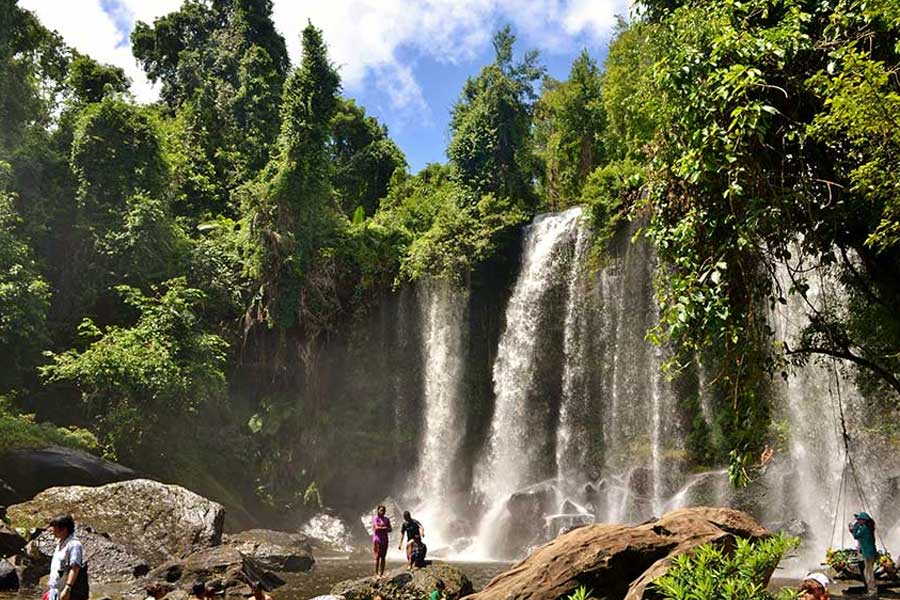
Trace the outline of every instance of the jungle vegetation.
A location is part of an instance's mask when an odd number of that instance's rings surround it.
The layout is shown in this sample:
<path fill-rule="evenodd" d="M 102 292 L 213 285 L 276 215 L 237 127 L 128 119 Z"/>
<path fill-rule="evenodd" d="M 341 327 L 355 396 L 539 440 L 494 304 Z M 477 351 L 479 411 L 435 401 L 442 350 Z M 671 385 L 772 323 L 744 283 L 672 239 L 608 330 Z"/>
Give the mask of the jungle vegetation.
<path fill-rule="evenodd" d="M 13 0 L 0 0 L 0 361 L 0 446 L 69 443 L 179 482 L 245 473 L 244 488 L 275 510 L 297 506 L 315 485 L 325 462 L 317 444 L 328 400 L 316 383 L 317 352 L 328 335 L 371 309 L 381 293 L 426 276 L 465 284 L 479 265 L 508 250 L 518 227 L 539 212 L 583 204 L 597 235 L 597 253 L 622 219 L 640 219 L 662 262 L 657 288 L 661 312 L 650 338 L 675 349 L 668 367 L 677 374 L 703 356 L 718 356 L 715 380 L 723 398 L 703 460 L 731 461 L 736 483 L 746 478 L 745 464 L 764 445 L 772 420 L 765 390 L 789 365 L 833 356 L 855 366 L 853 374 L 872 401 L 891 411 L 900 401 L 900 8 L 899 0 L 693 0 L 641 0 L 628 21 L 622 20 L 602 64 L 585 49 L 563 82 L 547 77 L 536 52 L 521 53 L 508 26 L 494 37 L 495 60 L 468 79 L 451 114 L 447 164 L 432 164 L 414 175 L 386 128 L 343 92 L 320 31 L 311 23 L 302 32 L 302 60 L 294 66 L 271 19 L 271 0 L 189 0 L 177 11 L 149 23 L 138 23 L 132 35 L 133 54 L 162 94 L 153 105 L 135 103 L 123 70 L 78 53 Z M 820 307 L 797 347 L 773 347 L 765 311 L 791 295 L 806 296 L 820 266 L 832 270 L 847 287 L 845 302 Z M 783 263 L 790 263 L 788 285 L 772 284 Z M 248 394 L 246 380 L 263 382 Z"/>

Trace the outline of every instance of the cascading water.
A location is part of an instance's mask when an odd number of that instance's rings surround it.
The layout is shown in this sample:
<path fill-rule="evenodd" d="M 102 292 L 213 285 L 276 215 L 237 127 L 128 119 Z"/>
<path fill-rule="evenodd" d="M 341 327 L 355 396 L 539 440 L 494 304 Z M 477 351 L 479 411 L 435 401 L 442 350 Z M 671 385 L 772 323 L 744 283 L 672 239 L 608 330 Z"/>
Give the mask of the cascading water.
<path fill-rule="evenodd" d="M 588 281 L 587 259 L 591 244 L 590 230 L 586 227 L 578 227 L 576 236 L 573 259 L 570 264 L 566 294 L 563 347 L 564 357 L 562 380 L 562 397 L 559 413 L 559 422 L 557 430 L 556 467 L 557 478 L 561 481 L 584 479 L 589 471 L 589 433 L 583 425 L 590 417 L 590 380 L 589 369 L 591 360 L 588 345 L 590 333 L 590 296 L 586 294 Z"/>
<path fill-rule="evenodd" d="M 460 486 L 454 479 L 455 466 L 465 427 L 462 381 L 464 373 L 467 293 L 444 281 L 426 281 L 419 287 L 419 304 L 422 326 L 422 355 L 424 387 L 424 422 L 419 463 L 408 495 L 419 499 L 415 512 L 416 518 L 428 524 L 428 542 L 434 548 L 445 546 L 452 541 L 450 528 L 455 518 L 455 508 L 447 498 Z"/>
<path fill-rule="evenodd" d="M 661 371 L 666 352 L 646 341 L 646 333 L 660 318 L 653 285 L 658 264 L 651 244 L 634 236 L 640 224 L 630 223 L 619 231 L 598 261 L 591 254 L 593 236 L 577 209 L 539 216 L 524 230 L 519 270 L 505 309 L 505 324 L 483 356 L 492 358 L 493 407 L 466 418 L 473 406 L 468 397 L 470 306 L 477 306 L 477 297 L 438 282 L 424 282 L 419 289 L 418 333 L 421 346 L 422 416 L 418 467 L 403 491 L 426 528 L 430 549 L 451 548 L 444 555 L 468 559 L 513 558 L 565 528 L 587 522 L 638 522 L 669 510 L 695 504 L 733 505 L 750 510 L 768 525 L 799 518 L 807 522 L 810 536 L 804 547 L 804 565 L 817 565 L 833 536 L 836 497 L 843 464 L 842 443 L 836 431 L 835 395 L 838 385 L 852 435 L 863 438 L 862 397 L 843 366 L 815 359 L 792 372 L 774 398 L 775 423 L 785 423 L 786 452 L 779 451 L 759 482 L 737 494 L 730 488 L 726 471 L 720 467 L 698 473 L 688 471 L 686 435 L 693 421 L 713 430 L 719 404 L 714 365 L 697 364 L 692 379 L 671 383 Z M 839 282 L 827 273 L 812 280 L 805 299 L 794 294 L 772 312 L 771 323 L 778 339 L 795 345 L 812 309 L 827 301 L 845 303 Z M 872 478 L 875 450 L 861 440 L 855 446 L 865 485 L 880 501 L 876 508 L 889 529 L 895 515 L 885 498 L 891 498 L 889 478 Z M 789 287 L 787 266 L 778 273 L 780 286 Z M 851 510 L 861 503 L 852 493 L 847 503 Z"/>
<path fill-rule="evenodd" d="M 487 451 L 476 469 L 476 486 L 491 506 L 478 528 L 476 548 L 470 549 L 474 555 L 496 556 L 502 543 L 502 520 L 507 516 L 505 506 L 510 495 L 524 486 L 549 475 L 545 466 L 548 435 L 547 427 L 553 409 L 550 398 L 541 397 L 537 390 L 539 363 L 547 358 L 543 346 L 548 328 L 547 299 L 560 284 L 560 275 L 567 260 L 571 260 L 570 245 L 577 231 L 582 212 L 579 207 L 561 213 L 538 216 L 525 232 L 521 271 L 512 293 L 506 313 L 506 327 L 501 337 L 493 370 L 493 378 L 496 401 Z"/>
<path fill-rule="evenodd" d="M 776 496 L 769 505 L 779 513 L 766 516 L 772 522 L 783 522 L 786 517 L 801 520 L 806 524 L 807 534 L 798 568 L 824 558 L 826 549 L 832 545 L 841 546 L 841 537 L 848 546 L 852 542 L 844 530 L 853 510 L 862 510 L 861 500 L 849 481 L 844 500 L 839 507 L 838 496 L 846 457 L 840 427 L 841 402 L 849 430 L 859 442 L 862 438 L 857 416 L 862 399 L 854 381 L 844 373 L 845 366 L 829 357 L 812 356 L 806 364 L 793 370 L 781 386 L 781 417 L 790 423 L 788 439 L 789 459 L 781 461 L 766 476 Z M 776 339 L 790 348 L 800 345 L 803 329 L 810 325 L 811 314 L 844 304 L 845 292 L 832 274 L 823 267 L 811 269 L 796 259 L 794 264 L 781 264 L 776 273 L 776 286 L 786 301 L 775 304 L 771 319 Z M 787 293 L 795 284 L 796 273 L 801 273 L 808 287 L 805 295 Z M 851 513 L 839 514 L 845 503 Z M 854 451 L 865 452 L 863 445 L 857 445 Z M 795 248 L 793 254 L 799 258 L 803 255 Z"/>

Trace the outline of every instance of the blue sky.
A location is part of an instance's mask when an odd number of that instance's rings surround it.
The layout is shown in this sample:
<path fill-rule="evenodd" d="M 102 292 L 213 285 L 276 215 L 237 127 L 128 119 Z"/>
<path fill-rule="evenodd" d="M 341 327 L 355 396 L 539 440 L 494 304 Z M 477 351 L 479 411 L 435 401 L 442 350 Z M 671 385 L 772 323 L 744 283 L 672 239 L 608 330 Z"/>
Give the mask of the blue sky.
<path fill-rule="evenodd" d="M 300 55 L 299 32 L 309 19 L 323 30 L 333 60 L 340 70 L 345 95 L 351 97 L 388 126 L 392 137 L 404 151 L 414 173 L 429 162 L 446 160 L 449 113 L 466 79 L 493 59 L 492 34 L 499 28 L 509 23 L 518 37 L 517 55 L 531 48 L 538 49 L 551 77 L 565 79 L 573 60 L 584 47 L 599 61 L 603 60 L 616 15 L 628 16 L 629 0 L 333 0 L 274 0 L 273 20 L 286 39 L 292 60 L 296 62 Z M 60 32 L 67 43 L 101 61 L 120 65 L 132 79 L 132 90 L 139 101 L 152 101 L 158 92 L 144 76 L 131 55 L 128 37 L 137 20 L 150 21 L 179 7 L 182 0 L 19 0 L 20 5 L 35 12 L 45 25 Z"/>

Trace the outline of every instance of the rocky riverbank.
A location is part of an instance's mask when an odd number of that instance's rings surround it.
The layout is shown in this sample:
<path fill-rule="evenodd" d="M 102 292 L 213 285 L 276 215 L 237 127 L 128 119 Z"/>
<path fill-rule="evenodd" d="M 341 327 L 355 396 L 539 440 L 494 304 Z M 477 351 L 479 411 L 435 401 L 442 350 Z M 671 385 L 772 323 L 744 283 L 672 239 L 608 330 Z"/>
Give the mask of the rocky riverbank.
<path fill-rule="evenodd" d="M 6 515 L 9 525 L 0 526 L 0 589 L 33 588 L 47 572 L 54 543 L 51 534 L 43 529 L 48 519 L 57 513 L 67 512 L 73 515 L 88 558 L 92 583 L 116 590 L 125 598 L 145 596 L 144 589 L 153 583 L 166 585 L 173 598 L 179 597 L 195 580 L 219 580 L 229 596 L 238 597 L 248 591 L 247 582 L 260 579 L 270 590 L 284 584 L 281 573 L 308 571 L 315 563 L 311 540 L 302 534 L 256 529 L 230 535 L 223 535 L 224 507 L 181 487 L 144 479 L 133 479 L 94 487 L 82 486 L 55 487 L 40 492 L 33 499 L 8 507 Z"/>

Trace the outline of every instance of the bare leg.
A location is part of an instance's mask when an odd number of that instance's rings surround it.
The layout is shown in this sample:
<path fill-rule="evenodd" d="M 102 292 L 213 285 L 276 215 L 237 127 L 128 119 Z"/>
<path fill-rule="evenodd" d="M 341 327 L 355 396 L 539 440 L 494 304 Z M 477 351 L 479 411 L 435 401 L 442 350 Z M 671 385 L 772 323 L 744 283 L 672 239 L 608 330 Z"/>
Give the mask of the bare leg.
<path fill-rule="evenodd" d="M 874 571 L 874 567 L 875 559 L 866 559 L 865 562 L 864 576 L 868 595 L 871 598 L 877 598 L 877 586 Z"/>
<path fill-rule="evenodd" d="M 382 577 L 384 576 L 385 566 L 386 562 L 386 558 L 384 557 L 380 557 L 380 571 L 379 576 Z"/>

